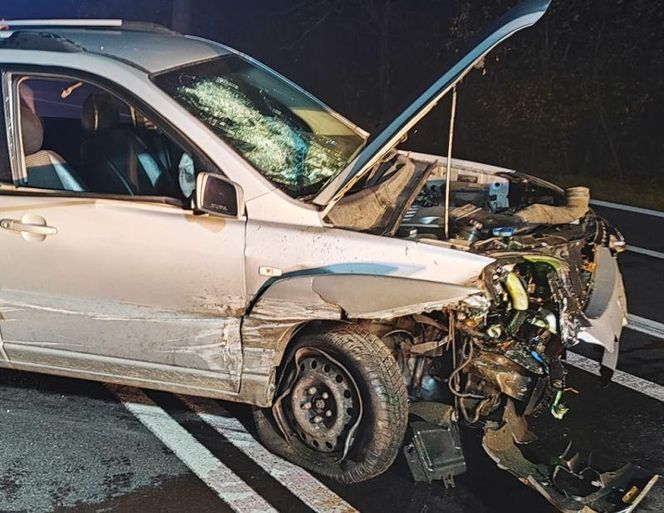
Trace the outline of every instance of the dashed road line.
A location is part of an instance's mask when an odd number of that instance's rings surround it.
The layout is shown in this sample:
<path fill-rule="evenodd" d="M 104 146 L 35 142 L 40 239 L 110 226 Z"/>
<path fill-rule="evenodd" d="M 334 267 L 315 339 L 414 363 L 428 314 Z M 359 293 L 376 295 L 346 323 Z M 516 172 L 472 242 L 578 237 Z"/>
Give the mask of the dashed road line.
<path fill-rule="evenodd" d="M 132 414 L 178 457 L 187 467 L 237 513 L 278 513 L 273 507 L 201 444 L 183 427 L 141 390 L 131 387 L 107 384 L 106 386 Z"/>
<path fill-rule="evenodd" d="M 616 369 L 613 376 L 613 381 L 623 386 L 660 401 L 664 403 L 664 386 L 658 384 Z M 596 375 L 600 376 L 600 364 L 596 361 L 575 353 L 567 352 L 567 362 L 575 367 Z"/>
<path fill-rule="evenodd" d="M 302 468 L 284 460 L 265 449 L 246 429 L 240 421 L 230 416 L 222 406 L 215 401 L 196 397 L 184 396 L 177 396 L 181 401 L 215 430 L 283 485 L 293 492 L 305 504 L 318 513 L 352 513 L 358 511 Z"/>
<path fill-rule="evenodd" d="M 664 253 L 657 251 L 639 247 L 631 245 L 627 245 L 626 248 L 627 251 L 652 257 L 660 259 L 664 259 Z"/>
<path fill-rule="evenodd" d="M 602 207 L 613 209 L 626 211 L 655 217 L 659 217 L 664 218 L 664 212 L 640 207 L 638 207 L 599 200 L 591 200 L 590 204 Z"/>
<path fill-rule="evenodd" d="M 656 321 L 631 314 L 628 314 L 628 323 L 627 327 L 631 329 L 660 339 L 664 339 L 664 324 Z"/>

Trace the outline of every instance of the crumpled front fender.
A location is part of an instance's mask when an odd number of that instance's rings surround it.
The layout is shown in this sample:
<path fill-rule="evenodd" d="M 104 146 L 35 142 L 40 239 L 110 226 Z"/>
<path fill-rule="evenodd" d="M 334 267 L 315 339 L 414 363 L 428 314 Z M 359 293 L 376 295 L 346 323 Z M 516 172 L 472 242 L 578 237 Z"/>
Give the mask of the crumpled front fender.
<path fill-rule="evenodd" d="M 252 318 L 297 319 L 332 319 L 346 317 L 353 319 L 387 319 L 442 309 L 480 291 L 475 287 L 390 276 L 347 274 L 314 274 L 283 278 L 276 282 L 265 291 L 256 303 L 250 314 Z"/>

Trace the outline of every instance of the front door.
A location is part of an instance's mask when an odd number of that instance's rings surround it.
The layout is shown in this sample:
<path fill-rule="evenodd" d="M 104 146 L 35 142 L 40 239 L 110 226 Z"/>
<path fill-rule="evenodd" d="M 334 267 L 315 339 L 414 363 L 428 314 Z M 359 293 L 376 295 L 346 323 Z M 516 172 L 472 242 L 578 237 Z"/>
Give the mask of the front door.
<path fill-rule="evenodd" d="M 239 327 L 246 300 L 243 261 L 246 220 L 195 215 L 189 207 L 196 161 L 195 153 L 174 142 L 142 113 L 107 90 L 69 76 L 5 74 L 5 89 L 12 107 L 11 125 L 20 129 L 21 138 L 16 143 L 15 183 L 0 188 L 0 328 L 5 356 L 16 366 L 152 385 L 176 384 L 196 390 L 238 392 L 242 358 Z"/>

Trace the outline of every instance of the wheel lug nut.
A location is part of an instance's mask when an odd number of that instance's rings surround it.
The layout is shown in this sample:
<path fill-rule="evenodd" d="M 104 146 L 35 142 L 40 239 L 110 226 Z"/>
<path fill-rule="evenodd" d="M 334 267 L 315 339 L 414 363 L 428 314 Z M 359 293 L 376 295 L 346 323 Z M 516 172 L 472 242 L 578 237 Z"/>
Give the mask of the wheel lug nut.
<path fill-rule="evenodd" d="M 315 418 L 314 416 L 313 422 L 317 424 L 321 423 L 323 421 L 323 417 L 319 415 L 318 414 Z"/>
<path fill-rule="evenodd" d="M 329 398 L 329 394 L 326 392 L 325 391 L 322 395 L 323 400 L 324 399 L 328 399 Z"/>
<path fill-rule="evenodd" d="M 313 386 L 308 389 L 308 394 L 310 395 L 314 395 L 317 391 L 316 387 L 313 387 Z"/>
<path fill-rule="evenodd" d="M 325 413 L 326 417 L 330 417 L 332 416 L 332 412 L 331 410 L 327 410 Z"/>

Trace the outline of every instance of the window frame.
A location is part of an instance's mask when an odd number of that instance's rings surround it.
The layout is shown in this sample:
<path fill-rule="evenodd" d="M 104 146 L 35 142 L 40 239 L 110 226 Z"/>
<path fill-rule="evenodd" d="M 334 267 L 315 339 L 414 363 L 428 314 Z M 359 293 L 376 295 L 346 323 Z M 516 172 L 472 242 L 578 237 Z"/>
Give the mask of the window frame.
<path fill-rule="evenodd" d="M 225 176 L 214 162 L 192 141 L 171 122 L 157 112 L 157 110 L 115 82 L 87 72 L 58 66 L 14 65 L 0 65 L 2 101 L 4 105 L 4 118 L 8 153 L 12 178 L 12 189 L 7 189 L 8 182 L 0 182 L 0 194 L 41 196 L 48 197 L 90 198 L 161 204 L 181 207 L 186 210 L 194 210 L 193 206 L 178 198 L 167 196 L 130 195 L 102 193 L 87 191 L 81 192 L 38 188 L 27 185 L 20 180 L 27 180 L 27 173 L 21 131 L 19 86 L 23 78 L 61 79 L 84 82 L 109 93 L 146 117 L 169 138 L 202 165 L 196 172 L 207 171 Z"/>
<path fill-rule="evenodd" d="M 13 184 L 13 176 L 8 132 L 9 128 L 8 116 L 5 115 L 6 108 L 4 100 L 0 102 L 0 157 L 0 184 Z M 0 98 L 4 98 L 4 83 L 0 74 Z"/>

